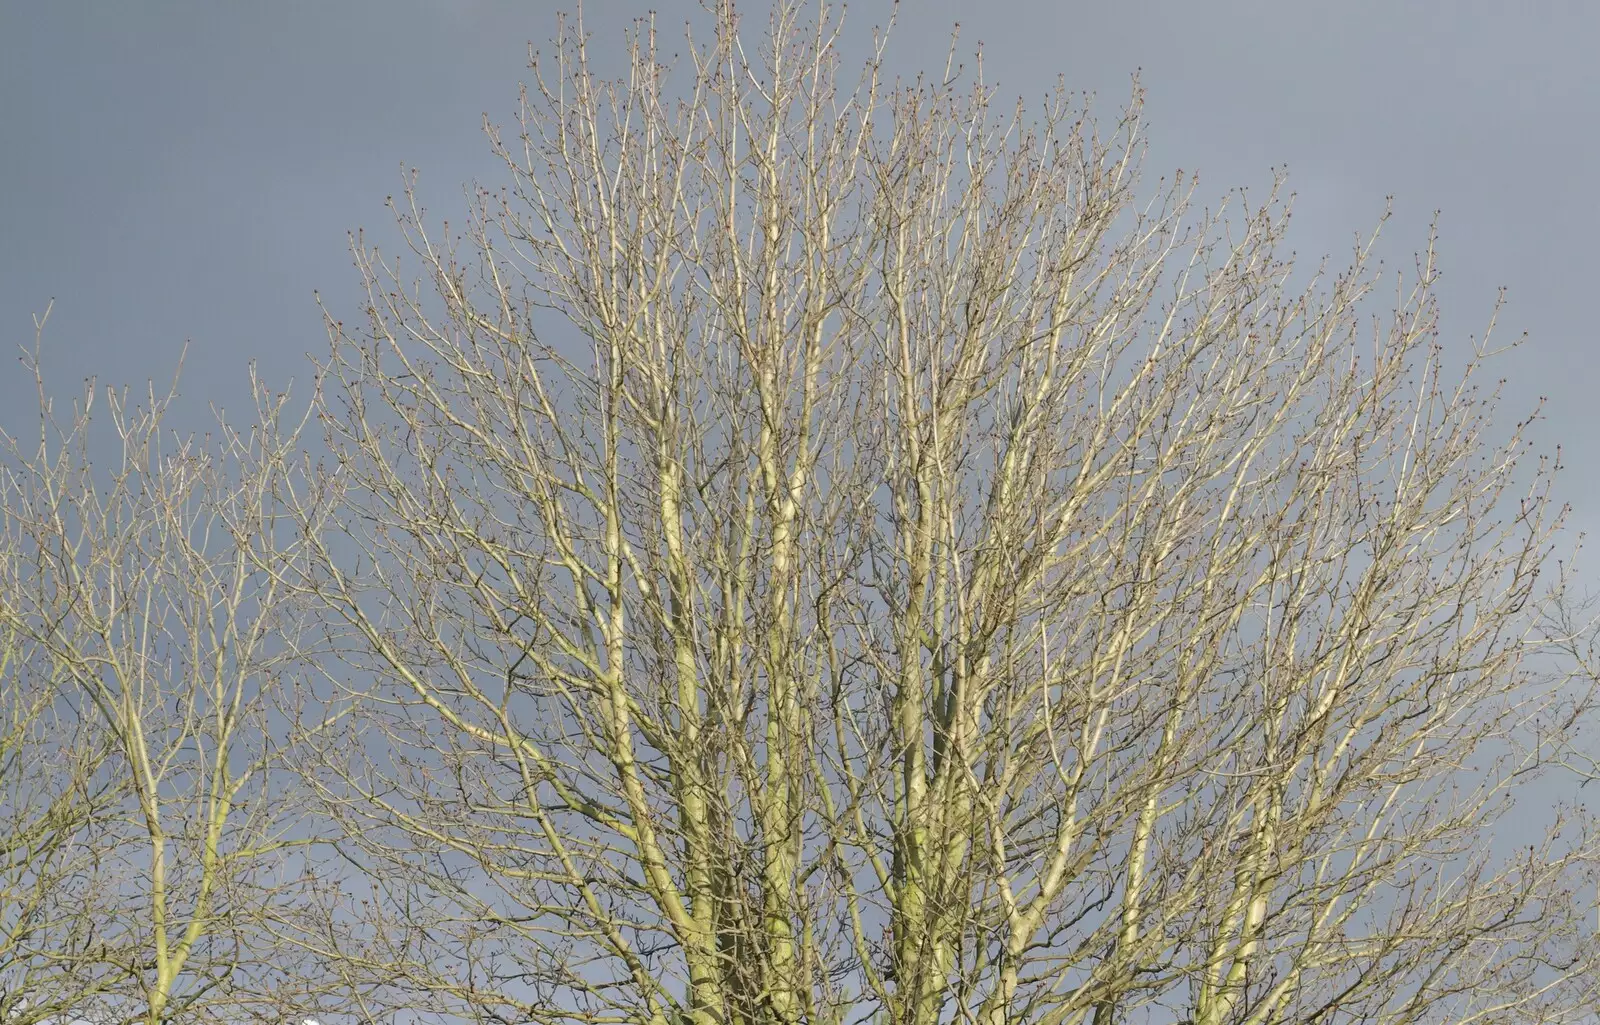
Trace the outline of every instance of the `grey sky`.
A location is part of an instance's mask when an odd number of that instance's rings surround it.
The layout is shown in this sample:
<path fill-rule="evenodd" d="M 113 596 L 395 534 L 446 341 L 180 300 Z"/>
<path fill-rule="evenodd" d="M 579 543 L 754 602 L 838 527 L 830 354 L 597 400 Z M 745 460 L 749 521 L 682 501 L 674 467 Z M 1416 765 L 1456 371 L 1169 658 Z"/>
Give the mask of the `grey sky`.
<path fill-rule="evenodd" d="M 167 1 L 143 4 L 8 3 L 0 11 L 0 345 L 31 342 L 31 314 L 57 298 L 45 349 L 57 392 L 91 371 L 112 382 L 167 377 L 186 338 L 185 409 L 196 416 L 210 398 L 238 405 L 246 361 L 255 357 L 275 382 L 303 371 L 302 353 L 323 346 L 314 288 L 341 314 L 354 310 L 358 286 L 345 251 L 345 231 L 363 225 L 387 238 L 384 196 L 398 189 L 401 161 L 421 169 L 423 198 L 440 217 L 462 210 L 461 183 L 495 171 L 479 130 L 482 112 L 509 122 L 529 40 L 547 39 L 562 2 L 393 1 L 220 4 Z M 1149 171 L 1200 170 L 1203 196 L 1266 180 L 1270 166 L 1290 167 L 1302 255 L 1343 254 L 1354 232 L 1371 226 L 1391 192 L 1398 206 L 1385 254 L 1404 264 L 1440 207 L 1448 341 L 1479 330 L 1500 284 L 1511 289 L 1505 336 L 1528 330 L 1535 339 L 1511 367 L 1513 410 L 1542 393 L 1551 399 L 1542 440 L 1564 441 L 1572 468 L 1564 483 L 1583 521 L 1600 522 L 1600 486 L 1585 469 L 1600 420 L 1587 300 L 1594 291 L 1600 81 L 1590 51 L 1600 32 L 1600 7 L 1589 3 L 1177 3 L 907 0 L 891 52 L 898 71 L 941 64 L 950 23 L 963 21 L 963 46 L 984 42 L 988 75 L 1007 94 L 1036 98 L 1061 72 L 1071 87 L 1097 92 L 1107 115 L 1127 97 L 1129 73 L 1142 67 L 1153 143 Z M 649 4 L 591 0 L 586 14 L 600 50 L 620 42 L 623 24 Z M 0 374 L 0 425 L 15 428 L 32 415 L 27 382 Z M 661 25 L 675 37 L 694 5 L 657 0 Z M 849 16 L 858 27 L 882 21 L 887 3 L 857 0 Z"/>

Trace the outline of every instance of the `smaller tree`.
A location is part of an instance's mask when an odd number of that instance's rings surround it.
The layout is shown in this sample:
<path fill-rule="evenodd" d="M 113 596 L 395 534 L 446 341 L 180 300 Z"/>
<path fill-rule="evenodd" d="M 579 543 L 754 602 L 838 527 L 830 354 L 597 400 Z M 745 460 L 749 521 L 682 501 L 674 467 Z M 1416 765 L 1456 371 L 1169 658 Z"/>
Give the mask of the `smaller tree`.
<path fill-rule="evenodd" d="M 272 922 L 295 907 L 301 880 L 285 870 L 295 849 L 307 843 L 269 726 L 276 695 L 296 652 L 282 641 L 288 611 L 274 568 L 294 553 L 277 549 L 276 494 L 297 429 L 279 430 L 285 398 L 258 389 L 257 425 L 245 433 L 221 423 L 216 434 L 181 439 L 163 426 L 173 395 L 151 391 L 142 407 L 114 389 L 104 393 L 115 440 L 109 461 L 95 463 L 96 392 L 92 380 L 64 422 L 57 420 L 34 361 L 40 396 L 40 432 L 35 444 L 0 435 L 0 501 L 6 557 L 0 567 L 0 626 L 12 639 L 17 665 L 7 668 L 7 699 L 33 717 L 17 741 L 53 752 L 70 770 L 49 769 L 91 840 L 84 849 L 88 869 L 21 846 L 19 878 L 37 883 L 62 875 L 75 885 L 52 890 L 52 899 L 81 898 L 72 915 L 49 918 L 53 935 L 29 964 L 59 965 L 81 982 L 47 998 L 48 1005 L 109 1022 L 277 1019 L 312 988 L 305 969 L 288 974 Z M 54 738 L 34 736 L 54 717 L 70 717 L 72 733 Z M 54 690 L 29 690 L 34 679 L 49 680 Z"/>

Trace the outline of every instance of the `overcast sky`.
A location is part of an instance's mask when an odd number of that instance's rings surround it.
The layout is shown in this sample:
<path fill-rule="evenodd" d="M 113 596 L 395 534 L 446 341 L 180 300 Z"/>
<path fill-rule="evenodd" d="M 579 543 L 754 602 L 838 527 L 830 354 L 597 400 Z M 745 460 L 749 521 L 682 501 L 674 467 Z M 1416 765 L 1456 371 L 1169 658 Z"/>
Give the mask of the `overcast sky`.
<path fill-rule="evenodd" d="M 421 195 L 440 217 L 463 210 L 461 185 L 475 177 L 498 181 L 480 130 L 482 114 L 510 123 L 529 44 L 549 38 L 560 3 L 393 0 L 354 2 L 161 3 L 4 3 L 0 17 L 0 345 L 31 345 L 32 315 L 56 299 L 45 348 L 57 391 L 69 391 L 85 373 L 129 383 L 169 375 L 186 340 L 185 408 L 196 415 L 209 400 L 238 404 L 247 361 L 257 359 L 274 382 L 304 371 L 303 353 L 324 347 L 314 289 L 340 314 L 355 310 L 359 288 L 345 248 L 350 228 L 387 229 L 384 197 L 398 188 L 402 161 L 422 172 Z M 1600 524 L 1600 476 L 1591 472 L 1600 420 L 1589 300 L 1595 293 L 1600 87 L 1592 50 L 1600 34 L 1600 6 L 1591 2 L 1253 3 L 1036 0 L 906 0 L 890 52 L 896 71 L 941 66 L 952 22 L 962 21 L 963 47 L 983 42 L 988 76 L 1006 94 L 1035 99 L 1060 75 L 1114 113 L 1138 68 L 1148 92 L 1152 171 L 1199 170 L 1204 196 L 1268 180 L 1271 167 L 1286 165 L 1298 195 L 1296 243 L 1302 254 L 1345 253 L 1355 232 L 1371 227 L 1391 193 L 1397 210 L 1384 253 L 1405 263 L 1440 209 L 1447 341 L 1460 345 L 1485 322 L 1498 286 L 1509 288 L 1505 336 L 1530 331 L 1533 341 L 1508 368 L 1515 412 L 1541 394 L 1550 397 L 1542 441 L 1563 441 L 1571 468 L 1564 483 L 1582 522 Z M 645 3 L 590 0 L 586 15 L 599 47 L 614 46 Z M 0 427 L 25 424 L 34 408 L 26 381 L 0 373 Z M 696 5 L 656 0 L 661 26 L 676 36 Z M 884 20 L 886 2 L 857 0 L 848 17 L 858 29 Z"/>

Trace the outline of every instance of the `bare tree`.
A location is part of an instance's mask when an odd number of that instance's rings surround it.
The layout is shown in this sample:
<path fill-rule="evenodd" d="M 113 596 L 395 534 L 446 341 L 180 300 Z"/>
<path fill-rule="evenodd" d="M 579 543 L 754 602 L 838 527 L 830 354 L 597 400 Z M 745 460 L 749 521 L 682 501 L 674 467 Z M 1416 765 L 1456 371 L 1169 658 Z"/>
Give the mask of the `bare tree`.
<path fill-rule="evenodd" d="M 839 22 L 780 1 L 758 48 L 722 4 L 711 42 L 688 46 L 681 87 L 643 22 L 618 80 L 597 77 L 580 23 L 535 61 L 516 137 L 490 131 L 509 184 L 478 193 L 467 228 L 430 230 L 410 192 L 397 209 L 422 280 L 357 241 L 368 301 L 360 329 L 333 320 L 319 406 L 332 454 L 315 487 L 294 496 L 310 558 L 295 583 L 340 649 L 319 696 L 354 713 L 307 773 L 372 884 L 301 942 L 402 1005 L 489 1022 L 743 1023 L 1480 1022 L 1576 1020 L 1590 960 L 1593 838 L 1577 813 L 1557 808 L 1513 854 L 1489 843 L 1496 822 L 1538 772 L 1550 695 L 1531 661 L 1559 509 L 1550 499 L 1551 464 L 1528 465 L 1520 427 L 1493 434 L 1494 389 L 1479 389 L 1486 342 L 1453 364 L 1438 339 L 1433 244 L 1384 308 L 1370 239 L 1340 273 L 1299 271 L 1283 253 L 1286 201 L 1198 210 L 1183 175 L 1140 197 L 1140 105 L 1102 128 L 1062 89 L 1035 118 L 999 111 L 979 65 L 903 83 L 884 80 L 881 37 L 857 83 L 841 82 Z"/>
<path fill-rule="evenodd" d="M 4 684 L 8 706 L 34 718 L 14 720 L 15 749 L 38 757 L 22 771 L 47 776 L 52 802 L 34 819 L 69 830 L 64 862 L 45 845 L 13 844 L 13 877 L 48 890 L 46 909 L 73 900 L 68 916 L 48 909 L 30 932 L 15 929 L 27 912 L 8 910 L 7 925 L 37 971 L 16 990 L 33 1019 L 147 1022 L 279 1018 L 313 974 L 275 947 L 270 923 L 298 900 L 290 853 L 307 839 L 293 831 L 302 812 L 268 718 L 293 648 L 283 643 L 287 606 L 271 568 L 293 553 L 280 551 L 274 499 L 295 426 L 279 424 L 284 398 L 264 394 L 254 431 L 184 439 L 162 427 L 172 396 L 151 391 L 143 407 L 113 389 L 105 393 L 113 457 L 98 463 L 92 380 L 65 420 L 58 419 L 40 379 L 40 433 L 32 444 L 6 436 L 0 490 L 5 549 L 0 571 L 0 628 L 14 642 Z M 16 790 L 5 805 L 13 820 L 28 813 L 27 794 Z"/>

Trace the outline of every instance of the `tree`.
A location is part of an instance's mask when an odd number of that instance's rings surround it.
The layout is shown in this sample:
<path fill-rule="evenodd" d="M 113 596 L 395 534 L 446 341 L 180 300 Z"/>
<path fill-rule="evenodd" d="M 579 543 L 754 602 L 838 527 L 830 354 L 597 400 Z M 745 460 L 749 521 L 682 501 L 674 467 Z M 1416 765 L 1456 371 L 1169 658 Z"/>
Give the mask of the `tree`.
<path fill-rule="evenodd" d="M 857 84 L 841 83 L 840 24 L 780 0 L 759 53 L 723 4 L 710 42 L 690 45 L 680 90 L 644 22 L 618 80 L 599 79 L 580 23 L 535 62 L 516 137 L 490 131 L 509 183 L 478 193 L 465 231 L 429 228 L 411 191 L 397 208 L 421 281 L 357 241 L 367 300 L 359 328 L 333 319 L 318 403 L 331 458 L 297 505 L 308 558 L 294 584 L 339 648 L 320 697 L 350 714 L 347 731 L 306 743 L 308 776 L 374 887 L 301 941 L 398 1006 L 510 1022 L 1008 1023 L 1561 1021 L 1579 1014 L 1592 950 L 1584 892 L 1596 847 L 1584 819 L 1565 809 L 1511 856 L 1486 842 L 1497 820 L 1539 770 L 1554 699 L 1533 661 L 1556 527 L 1550 463 L 1528 464 L 1521 427 L 1495 435 L 1486 341 L 1461 362 L 1438 339 L 1433 243 L 1381 312 L 1372 238 L 1341 272 L 1301 273 L 1282 251 L 1289 210 L 1281 195 L 1202 212 L 1182 175 L 1142 198 L 1140 104 L 1103 129 L 1062 88 L 1036 118 L 1001 113 L 980 69 L 890 83 L 880 39 Z"/>
<path fill-rule="evenodd" d="M 24 1003 L 24 1021 L 168 1022 L 282 1017 L 316 976 L 276 940 L 272 922 L 298 904 L 300 879 L 282 872 L 309 834 L 293 832 L 303 819 L 270 722 L 279 686 L 296 656 L 284 628 L 289 612 L 274 570 L 286 558 L 272 505 L 294 426 L 280 423 L 285 397 L 262 394 L 257 429 L 184 439 L 162 428 L 172 396 L 151 391 L 142 408 L 112 389 L 104 397 L 115 436 L 112 460 L 97 465 L 93 380 L 65 421 L 58 420 L 40 378 L 40 433 L 34 445 L 4 436 L 0 481 L 3 557 L 0 561 L 0 631 L 12 640 L 2 688 L 13 726 L 6 738 L 6 780 L 44 778 L 43 806 L 18 787 L 5 794 L 9 878 L 0 963 L 22 973 L 5 979 L 6 993 Z"/>

